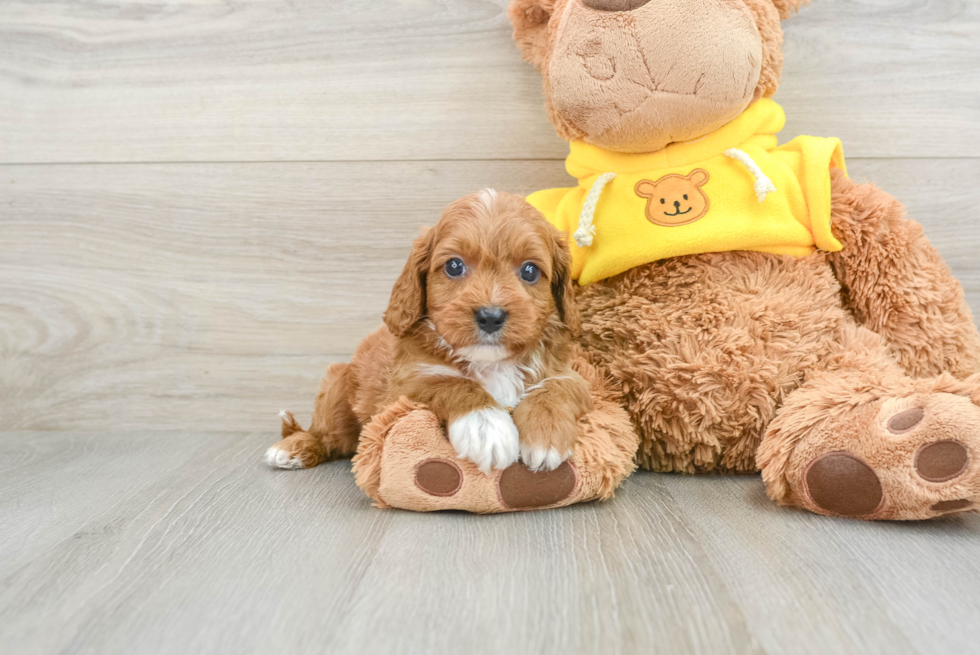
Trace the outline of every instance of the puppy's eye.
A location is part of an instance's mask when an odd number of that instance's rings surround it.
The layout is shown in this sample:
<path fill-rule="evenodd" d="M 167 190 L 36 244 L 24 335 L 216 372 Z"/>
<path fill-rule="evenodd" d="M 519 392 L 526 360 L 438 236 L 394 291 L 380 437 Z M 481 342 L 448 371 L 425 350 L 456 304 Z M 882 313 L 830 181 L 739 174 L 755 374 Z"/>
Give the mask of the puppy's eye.
<path fill-rule="evenodd" d="M 457 258 L 453 258 L 446 262 L 445 267 L 446 276 L 453 278 L 462 276 L 465 272 L 465 265 L 461 259 Z"/>
<path fill-rule="evenodd" d="M 522 280 L 530 284 L 536 283 L 541 278 L 541 272 L 538 266 L 531 262 L 526 262 L 520 266 L 520 276 Z"/>

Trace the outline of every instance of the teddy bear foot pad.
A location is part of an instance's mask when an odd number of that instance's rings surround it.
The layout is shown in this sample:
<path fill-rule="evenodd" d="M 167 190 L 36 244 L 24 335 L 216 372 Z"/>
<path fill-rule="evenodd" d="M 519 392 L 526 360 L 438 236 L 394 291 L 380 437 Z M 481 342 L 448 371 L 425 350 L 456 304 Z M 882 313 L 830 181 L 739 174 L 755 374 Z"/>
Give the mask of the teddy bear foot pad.
<path fill-rule="evenodd" d="M 799 505 L 818 513 L 865 519 L 921 519 L 980 508 L 980 408 L 966 397 L 944 393 L 935 393 L 884 400 L 876 412 L 859 418 L 857 428 L 863 433 L 844 447 L 800 459 L 802 472 L 797 483 Z"/>
<path fill-rule="evenodd" d="M 498 498 L 505 507 L 512 510 L 533 509 L 557 505 L 571 496 L 578 485 L 578 477 L 574 466 L 568 462 L 564 462 L 553 471 L 534 472 L 518 462 L 503 470 L 490 475 L 496 485 Z M 420 463 L 415 470 L 415 484 L 423 492 L 436 497 L 451 497 L 460 491 L 463 485 L 464 474 L 454 460 L 431 458 Z"/>

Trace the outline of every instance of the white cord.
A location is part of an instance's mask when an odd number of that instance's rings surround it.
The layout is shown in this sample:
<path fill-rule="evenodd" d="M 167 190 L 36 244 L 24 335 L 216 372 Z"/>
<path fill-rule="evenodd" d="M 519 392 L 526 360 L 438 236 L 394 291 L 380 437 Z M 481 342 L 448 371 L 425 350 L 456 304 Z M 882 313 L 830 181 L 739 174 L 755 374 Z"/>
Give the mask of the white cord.
<path fill-rule="evenodd" d="M 599 176 L 595 181 L 585 199 L 580 216 L 579 225 L 573 236 L 577 245 L 581 248 L 591 247 L 596 230 L 593 224 L 594 215 L 598 201 L 605 186 L 618 175 L 612 172 L 608 172 Z"/>
<path fill-rule="evenodd" d="M 756 181 L 754 186 L 754 190 L 760 203 L 764 202 L 768 193 L 772 193 L 777 190 L 770 178 L 765 175 L 750 155 L 739 149 L 731 148 L 724 151 L 724 155 L 740 162 L 751 172 Z"/>

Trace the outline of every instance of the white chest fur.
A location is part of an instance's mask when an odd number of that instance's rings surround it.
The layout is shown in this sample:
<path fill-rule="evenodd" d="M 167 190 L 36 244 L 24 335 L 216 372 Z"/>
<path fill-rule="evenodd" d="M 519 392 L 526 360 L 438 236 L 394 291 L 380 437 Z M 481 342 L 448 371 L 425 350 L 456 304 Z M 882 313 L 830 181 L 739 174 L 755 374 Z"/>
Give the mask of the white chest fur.
<path fill-rule="evenodd" d="M 471 365 L 470 374 L 473 379 L 480 383 L 501 407 L 512 409 L 518 405 L 524 394 L 525 382 L 525 368 L 510 362 L 495 362 Z"/>
<path fill-rule="evenodd" d="M 460 363 L 462 369 L 441 365 L 421 364 L 417 367 L 421 374 L 427 376 L 468 378 L 477 382 L 486 390 L 501 407 L 509 409 L 516 408 L 527 391 L 525 384 L 533 385 L 540 375 L 542 364 L 541 348 L 532 353 L 530 357 L 519 363 L 512 360 L 502 359 L 505 352 L 500 346 L 471 346 L 460 350 L 458 356 L 449 349 L 455 360 Z"/>

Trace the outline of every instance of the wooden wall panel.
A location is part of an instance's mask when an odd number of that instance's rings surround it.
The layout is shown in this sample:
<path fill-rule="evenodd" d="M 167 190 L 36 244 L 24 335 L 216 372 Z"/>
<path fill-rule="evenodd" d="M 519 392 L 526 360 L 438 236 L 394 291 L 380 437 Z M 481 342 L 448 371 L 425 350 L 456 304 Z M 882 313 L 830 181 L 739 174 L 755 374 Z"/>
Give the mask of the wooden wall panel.
<path fill-rule="evenodd" d="M 0 426 L 22 429 L 170 428 L 250 429 L 275 423 L 275 413 L 284 405 L 305 416 L 325 363 L 348 357 L 360 339 L 379 324 L 389 292 L 421 223 L 432 223 L 448 201 L 485 185 L 519 193 L 568 183 L 561 162 L 383 162 L 259 164 L 12 166 L 0 167 L 0 244 Z M 856 160 L 851 163 L 852 176 L 895 191 L 910 207 L 964 283 L 974 310 L 980 312 L 980 235 L 975 233 L 974 180 L 980 179 L 978 160 Z"/>
<path fill-rule="evenodd" d="M 229 3 L 219 0 L 182 1 L 158 4 L 7 1 L 0 4 L 0 162 L 296 161 L 561 158 L 565 150 L 545 119 L 538 74 L 518 56 L 504 12 L 506 0 L 327 2 L 320 0 L 271 0 Z M 980 148 L 980 75 L 980 4 L 947 0 L 818 0 L 786 23 L 786 69 L 778 100 L 787 107 L 790 131 L 842 137 L 850 157 L 973 157 Z"/>

